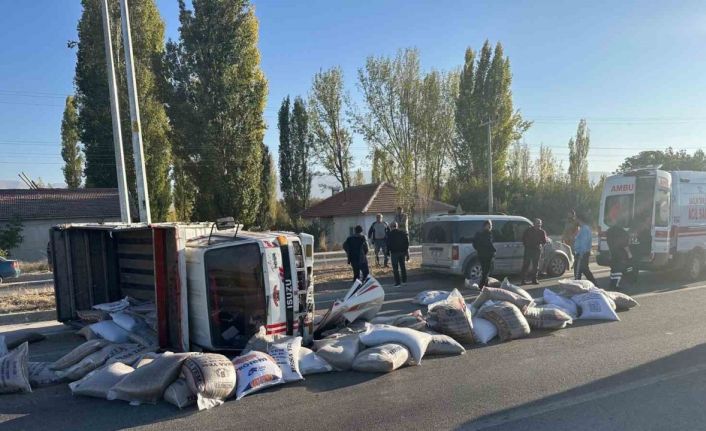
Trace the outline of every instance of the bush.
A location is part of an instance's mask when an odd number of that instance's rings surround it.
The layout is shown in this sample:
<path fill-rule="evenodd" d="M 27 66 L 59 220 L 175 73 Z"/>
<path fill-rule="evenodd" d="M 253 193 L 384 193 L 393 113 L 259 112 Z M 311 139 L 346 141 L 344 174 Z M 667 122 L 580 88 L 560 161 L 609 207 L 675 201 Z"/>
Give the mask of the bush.
<path fill-rule="evenodd" d="M 15 217 L 9 220 L 7 224 L 2 228 L 0 228 L 0 249 L 4 254 L 3 258 L 10 255 L 12 249 L 17 247 L 22 243 L 23 239 L 22 233 L 23 227 L 21 220 Z"/>

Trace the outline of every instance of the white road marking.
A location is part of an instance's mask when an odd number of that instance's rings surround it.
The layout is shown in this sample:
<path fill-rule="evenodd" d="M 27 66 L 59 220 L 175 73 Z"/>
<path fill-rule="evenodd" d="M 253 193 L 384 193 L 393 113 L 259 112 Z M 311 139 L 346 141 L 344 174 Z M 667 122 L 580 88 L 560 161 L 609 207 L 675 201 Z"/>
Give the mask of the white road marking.
<path fill-rule="evenodd" d="M 611 388 L 590 392 L 585 394 L 559 400 L 542 405 L 533 407 L 521 408 L 499 416 L 494 418 L 482 419 L 470 424 L 462 429 L 474 431 L 478 431 L 501 426 L 525 419 L 535 416 L 550 413 L 585 403 L 594 401 L 632 391 L 669 380 L 683 377 L 700 372 L 706 371 L 706 364 L 700 364 L 691 367 L 659 375 L 641 379 L 625 384 Z"/>

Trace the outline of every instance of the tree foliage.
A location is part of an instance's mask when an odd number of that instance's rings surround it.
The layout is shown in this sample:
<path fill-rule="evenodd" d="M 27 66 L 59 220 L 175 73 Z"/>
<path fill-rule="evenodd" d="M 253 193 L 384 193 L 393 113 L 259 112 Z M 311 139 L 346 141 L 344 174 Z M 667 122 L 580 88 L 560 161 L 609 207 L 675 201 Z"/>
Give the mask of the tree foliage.
<path fill-rule="evenodd" d="M 703 150 L 699 149 L 690 155 L 686 150 L 674 150 L 671 146 L 663 151 L 643 151 L 636 155 L 626 158 L 624 162 L 618 168 L 617 172 L 626 172 L 643 168 L 661 166 L 660 168 L 668 171 L 675 170 L 687 170 L 706 171 L 706 155 Z"/>
<path fill-rule="evenodd" d="M 526 181 L 532 181 L 534 173 L 534 168 L 531 157 L 531 153 L 528 144 L 517 141 L 511 145 L 508 155 L 508 160 L 507 165 L 508 177 L 513 180 Z"/>
<path fill-rule="evenodd" d="M 171 162 L 171 144 L 169 138 L 169 122 L 164 108 L 161 81 L 161 60 L 164 50 L 164 25 L 154 0 L 132 0 L 130 4 L 131 29 L 138 100 L 140 107 L 147 182 L 149 191 L 152 216 L 155 221 L 165 220 L 171 203 L 171 187 L 169 174 Z M 96 0 L 82 0 L 83 12 L 78 25 L 78 48 L 75 81 L 77 92 L 76 99 L 79 115 L 80 140 L 84 146 L 86 187 L 117 187 L 109 93 L 107 79 L 100 2 Z M 129 189 L 134 198 L 135 174 L 130 140 L 131 130 L 126 84 L 126 75 L 120 24 L 119 3 L 111 1 L 109 5 L 111 20 L 112 37 L 121 114 L 121 125 Z"/>
<path fill-rule="evenodd" d="M 277 180 L 275 172 L 274 161 L 267 147 L 263 143 L 262 154 L 262 164 L 263 168 L 261 173 L 260 182 L 260 191 L 262 198 L 259 210 L 256 219 L 255 224 L 262 229 L 272 229 L 276 218 L 276 198 L 276 186 Z"/>
<path fill-rule="evenodd" d="M 588 164 L 588 155 L 590 144 L 590 131 L 587 127 L 586 119 L 581 119 L 578 126 L 575 138 L 571 138 L 568 143 L 569 149 L 569 163 L 568 174 L 569 180 L 572 185 L 585 185 L 589 183 Z"/>
<path fill-rule="evenodd" d="M 80 151 L 79 142 L 78 114 L 74 97 L 68 96 L 65 102 L 65 107 L 62 120 L 61 129 L 62 148 L 61 153 L 64 163 L 63 172 L 65 181 L 69 189 L 76 189 L 80 187 L 83 174 L 83 157 Z"/>
<path fill-rule="evenodd" d="M 267 83 L 260 68 L 260 55 L 257 47 L 258 35 L 258 23 L 252 6 L 245 0 L 222 2 L 206 0 L 192 0 L 193 10 L 187 9 L 184 1 L 180 0 L 180 38 L 178 43 L 168 42 L 166 60 L 170 86 L 169 113 L 174 130 L 174 149 L 196 189 L 192 219 L 211 220 L 224 216 L 232 216 L 245 225 L 252 225 L 261 206 L 262 148 L 265 127 L 263 113 L 267 90 Z"/>
<path fill-rule="evenodd" d="M 456 104 L 456 126 L 459 142 L 454 148 L 454 155 L 456 174 L 460 180 L 476 177 L 487 177 L 488 173 L 487 167 L 488 153 L 487 146 L 488 128 L 481 125 L 491 120 L 493 174 L 495 179 L 502 179 L 505 175 L 508 150 L 511 143 L 521 139 L 523 133 L 531 126 L 531 122 L 525 121 L 520 114 L 513 106 L 511 86 L 512 78 L 509 59 L 504 56 L 502 45 L 497 43 L 494 50 L 486 39 L 478 57 L 471 48 L 466 49 L 464 65 L 460 74 L 458 98 Z"/>
<path fill-rule="evenodd" d="M 310 150 L 310 138 L 308 122 L 308 116 L 304 102 L 300 97 L 296 97 L 290 113 L 289 96 L 283 100 L 279 111 L 278 124 L 280 135 L 279 157 L 280 167 L 280 186 L 289 214 L 295 218 L 307 207 L 311 192 L 312 173 L 309 168 Z"/>
<path fill-rule="evenodd" d="M 349 104 L 349 98 L 344 89 L 343 74 L 340 67 L 335 67 L 326 71 L 321 71 L 315 74 L 309 98 L 309 106 L 308 115 L 315 157 L 326 173 L 332 175 L 345 191 L 351 184 L 351 174 L 352 156 L 350 150 L 352 142 L 352 136 L 345 124 L 346 118 L 344 110 Z"/>
<path fill-rule="evenodd" d="M 374 148 L 372 155 L 372 183 L 377 183 L 386 182 L 393 183 L 393 168 L 391 163 L 388 159 L 386 152 L 379 148 Z"/>
<path fill-rule="evenodd" d="M 22 233 L 23 229 L 23 225 L 20 219 L 16 217 L 12 217 L 4 227 L 0 228 L 0 256 L 11 256 L 11 250 L 21 245 L 23 238 Z"/>

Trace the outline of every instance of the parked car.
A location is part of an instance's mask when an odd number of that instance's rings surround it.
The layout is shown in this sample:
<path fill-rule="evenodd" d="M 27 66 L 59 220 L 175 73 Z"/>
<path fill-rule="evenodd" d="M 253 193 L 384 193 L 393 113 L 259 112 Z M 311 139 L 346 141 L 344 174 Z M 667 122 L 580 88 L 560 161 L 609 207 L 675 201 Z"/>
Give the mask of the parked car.
<path fill-rule="evenodd" d="M 15 278 L 19 277 L 20 273 L 21 273 L 18 261 L 4 258 L 0 256 L 0 285 L 5 279 Z"/>
<path fill-rule="evenodd" d="M 422 225 L 422 267 L 439 272 L 462 275 L 474 282 L 480 280 L 481 268 L 471 241 L 477 231 L 481 229 L 485 220 L 492 220 L 495 245 L 497 250 L 494 268 L 494 275 L 512 275 L 521 273 L 524 251 L 522 239 L 524 233 L 532 224 L 528 219 L 520 216 L 496 215 L 440 215 L 431 217 Z M 553 277 L 560 276 L 573 265 L 573 254 L 569 246 L 561 242 L 549 239 L 544 248 L 539 270 Z"/>

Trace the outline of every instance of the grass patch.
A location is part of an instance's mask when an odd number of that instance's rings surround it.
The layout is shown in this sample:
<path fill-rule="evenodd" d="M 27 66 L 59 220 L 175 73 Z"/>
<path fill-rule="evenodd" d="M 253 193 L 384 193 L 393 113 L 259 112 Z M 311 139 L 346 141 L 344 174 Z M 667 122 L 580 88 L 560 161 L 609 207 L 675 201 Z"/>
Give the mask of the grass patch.
<path fill-rule="evenodd" d="M 33 291 L 22 291 L 4 296 L 0 296 L 0 314 L 50 310 L 55 309 L 55 298 L 53 289 L 49 288 Z"/>
<path fill-rule="evenodd" d="M 49 272 L 50 270 L 47 260 L 41 260 L 39 261 L 31 262 L 19 261 L 20 270 L 21 270 L 23 274 L 39 272 Z"/>

